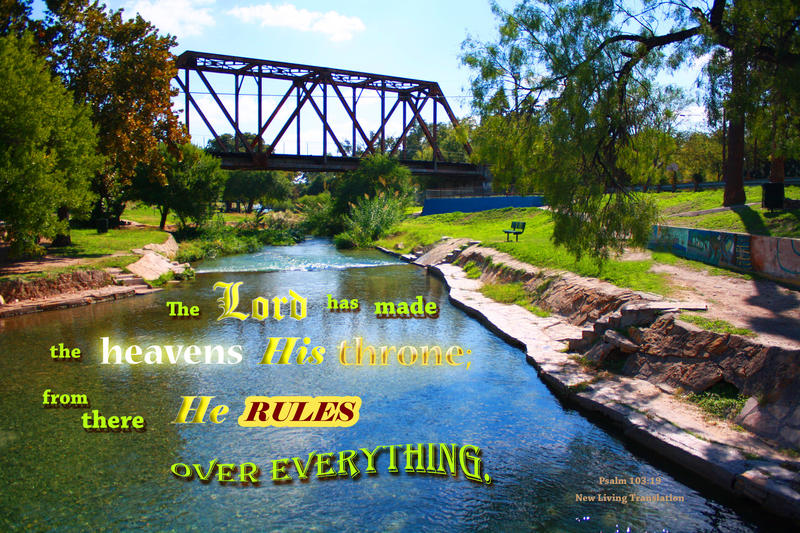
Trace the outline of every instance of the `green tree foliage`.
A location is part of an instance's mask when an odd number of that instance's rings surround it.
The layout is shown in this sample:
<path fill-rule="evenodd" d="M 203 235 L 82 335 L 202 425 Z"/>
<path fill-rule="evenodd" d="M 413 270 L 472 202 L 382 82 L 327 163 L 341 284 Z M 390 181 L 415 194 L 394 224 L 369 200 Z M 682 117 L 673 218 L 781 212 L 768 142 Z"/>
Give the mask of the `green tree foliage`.
<path fill-rule="evenodd" d="M 797 9 L 779 1 L 787 10 L 783 15 L 755 0 L 741 0 L 735 3 L 717 0 L 712 3 L 642 0 L 634 2 L 579 0 L 567 2 L 545 0 L 523 2 L 510 12 L 492 6 L 501 21 L 499 40 L 491 44 L 466 41 L 463 61 L 477 72 L 472 86 L 476 107 L 484 118 L 492 114 L 510 118 L 504 129 L 517 124 L 536 124 L 545 129 L 545 147 L 560 160 L 546 166 L 552 172 L 538 181 L 551 200 L 557 225 L 555 238 L 577 253 L 584 249 L 601 258 L 617 238 L 629 236 L 638 241 L 655 212 L 628 191 L 642 179 L 629 173 L 643 164 L 645 154 L 634 145 L 646 127 L 664 129 L 672 97 L 651 83 L 659 71 L 679 66 L 685 59 L 713 51 L 718 58 L 749 58 L 753 64 L 778 64 L 795 72 L 800 62 L 797 47 Z M 740 79 L 750 65 L 733 61 L 719 71 L 731 73 L 724 105 L 731 119 L 725 204 L 744 201 L 741 166 L 743 154 L 743 101 Z M 602 211 L 592 211 L 607 191 L 622 198 L 602 200 Z M 638 210 L 642 217 L 630 217 L 623 209 Z M 765 74 L 764 85 L 773 85 L 776 81 Z M 638 163 L 629 151 L 643 153 Z M 561 231 L 559 225 L 567 221 L 568 232 Z"/>
<path fill-rule="evenodd" d="M 72 97 L 63 85 L 53 77 L 45 61 L 35 53 L 33 39 L 27 33 L 21 40 L 11 34 L 0 39 L 0 126 L 0 219 L 6 222 L 14 255 L 37 254 L 43 252 L 37 243 L 38 236 L 51 237 L 68 230 L 66 220 L 57 220 L 56 209 L 63 207 L 76 211 L 86 210 L 92 199 L 88 181 L 103 162 L 96 152 L 96 135 L 85 106 L 75 104 Z"/>
<path fill-rule="evenodd" d="M 395 159 L 385 155 L 377 154 L 363 158 L 356 170 L 344 174 L 340 179 L 335 182 L 333 191 L 334 205 L 334 212 L 338 215 L 346 215 L 359 200 L 365 197 L 374 198 L 379 192 L 386 192 L 392 195 L 396 195 L 405 205 L 413 198 L 414 186 L 410 170 Z"/>
<path fill-rule="evenodd" d="M 241 139 L 237 139 L 231 133 L 225 133 L 220 135 L 219 140 L 215 139 L 209 139 L 205 148 L 209 153 L 215 153 L 236 152 L 243 153 L 247 151 L 247 149 Z M 256 138 L 256 134 L 245 132 L 243 132 L 242 135 L 248 146 L 252 146 Z M 269 145 L 264 145 L 265 149 Z"/>
<path fill-rule="evenodd" d="M 161 167 L 155 170 L 145 165 L 140 166 L 135 178 L 134 188 L 136 198 L 157 207 L 161 214 L 160 228 L 164 229 L 169 212 L 175 213 L 184 227 L 191 221 L 199 226 L 209 219 L 213 211 L 214 203 L 219 199 L 225 183 L 226 175 L 220 168 L 219 160 L 207 154 L 190 143 L 184 143 L 174 154 L 164 143 L 159 147 L 163 162 Z"/>
<path fill-rule="evenodd" d="M 678 146 L 674 159 L 677 164 L 685 181 L 699 175 L 699 181 L 720 181 L 722 176 L 722 144 L 721 131 L 710 134 L 697 132 L 681 135 L 676 138 Z"/>
<path fill-rule="evenodd" d="M 173 37 L 159 35 L 157 29 L 139 16 L 126 20 L 121 10 L 108 10 L 102 3 L 86 0 L 69 1 L 49 0 L 44 34 L 52 67 L 73 92 L 76 100 L 87 103 L 91 107 L 93 123 L 97 126 L 100 150 L 106 157 L 105 167 L 96 176 L 92 186 L 100 199 L 96 207 L 96 215 L 116 219 L 122 214 L 126 194 L 139 164 L 145 164 L 158 174 L 164 152 L 158 147 L 161 141 L 174 146 L 185 141 L 185 132 L 172 108 L 171 97 L 178 93 L 169 85 L 177 70 L 170 49 L 177 44 Z"/>
<path fill-rule="evenodd" d="M 296 210 L 303 216 L 303 229 L 305 233 L 322 236 L 327 236 L 334 235 L 341 227 L 337 217 L 334 213 L 333 208 L 333 201 L 330 192 L 325 191 L 315 195 L 305 195 L 298 198 L 295 203 Z"/>
<path fill-rule="evenodd" d="M 27 29 L 30 22 L 31 8 L 31 0 L 0 0 L 0 35 L 5 35 L 12 33 L 20 34 Z"/>
<path fill-rule="evenodd" d="M 292 188 L 290 181 L 285 172 L 240 170 L 230 172 L 225 185 L 223 200 L 227 203 L 233 202 L 246 203 L 246 212 L 251 213 L 254 203 L 259 202 L 264 205 L 274 201 L 282 201 L 288 199 Z"/>
<path fill-rule="evenodd" d="M 403 203 L 399 195 L 390 195 L 382 192 L 372 198 L 366 197 L 359 200 L 357 204 L 352 208 L 350 214 L 344 217 L 345 231 L 335 236 L 334 240 L 337 247 L 342 248 L 363 247 L 371 245 L 374 241 L 382 237 L 395 225 L 401 221 L 404 216 Z"/>

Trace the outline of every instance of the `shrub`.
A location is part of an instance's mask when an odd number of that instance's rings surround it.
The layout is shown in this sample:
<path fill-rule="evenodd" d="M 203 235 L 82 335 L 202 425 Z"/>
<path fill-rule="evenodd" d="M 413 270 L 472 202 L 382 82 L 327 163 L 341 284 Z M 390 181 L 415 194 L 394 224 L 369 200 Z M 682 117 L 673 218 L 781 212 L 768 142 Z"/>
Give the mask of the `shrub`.
<path fill-rule="evenodd" d="M 404 209 L 402 201 L 397 197 L 381 193 L 373 198 L 366 197 L 358 202 L 351 210 L 350 214 L 344 218 L 345 222 L 345 231 L 337 235 L 334 239 L 337 246 L 341 248 L 369 246 L 376 240 L 383 236 L 404 217 Z"/>

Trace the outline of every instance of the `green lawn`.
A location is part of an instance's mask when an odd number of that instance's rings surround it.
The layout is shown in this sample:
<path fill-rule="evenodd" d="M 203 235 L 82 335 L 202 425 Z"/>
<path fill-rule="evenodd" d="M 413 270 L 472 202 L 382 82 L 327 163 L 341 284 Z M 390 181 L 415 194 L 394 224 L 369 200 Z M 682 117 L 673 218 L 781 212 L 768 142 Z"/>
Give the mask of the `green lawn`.
<path fill-rule="evenodd" d="M 687 191 L 675 193 L 652 193 L 663 217 L 662 223 L 667 225 L 746 233 L 780 237 L 800 237 L 800 210 L 792 210 L 771 212 L 761 208 L 762 190 L 760 186 L 745 187 L 747 203 L 758 202 L 758 206 L 742 206 L 730 211 L 706 214 L 693 217 L 679 217 L 673 216 L 679 213 L 722 207 L 723 189 L 696 192 Z M 786 197 L 800 200 L 800 186 L 786 186 Z"/>
<path fill-rule="evenodd" d="M 160 222 L 160 213 L 157 208 L 148 206 L 144 204 L 138 204 L 126 208 L 121 218 L 148 225 L 157 227 Z M 241 222 L 254 214 L 240 213 L 222 213 L 223 219 L 226 223 L 232 223 Z M 178 218 L 173 214 L 169 214 L 167 218 L 167 224 L 178 224 Z"/>
<path fill-rule="evenodd" d="M 548 212 L 535 208 L 506 208 L 475 213 L 453 213 L 420 217 L 405 220 L 397 229 L 396 233 L 381 240 L 376 244 L 392 249 L 398 244 L 402 244 L 401 250 L 405 253 L 420 245 L 432 244 L 443 236 L 456 237 L 466 237 L 479 240 L 485 245 L 507 253 L 518 259 L 535 265 L 572 271 L 585 276 L 598 277 L 620 286 L 667 295 L 671 289 L 664 275 L 648 272 L 654 261 L 608 261 L 601 269 L 588 256 L 578 261 L 562 248 L 555 247 L 551 242 L 552 224 Z M 507 242 L 502 230 L 510 228 L 511 221 L 526 221 L 526 228 L 518 242 Z"/>
<path fill-rule="evenodd" d="M 778 237 L 800 237 L 800 209 L 770 212 L 758 206 L 745 206 L 729 211 L 709 214 L 692 217 L 673 217 L 665 219 L 664 223 L 668 225 L 745 233 Z"/>
<path fill-rule="evenodd" d="M 715 274 L 742 276 L 740 274 L 681 259 L 667 253 L 654 253 L 654 260 L 632 261 L 609 260 L 600 268 L 588 256 L 577 262 L 566 250 L 554 246 L 551 241 L 552 225 L 548 212 L 535 208 L 508 208 L 474 213 L 453 213 L 405 219 L 393 234 L 376 243 L 391 249 L 400 249 L 405 253 L 418 246 L 432 243 L 444 236 L 455 237 L 466 237 L 479 240 L 485 245 L 507 253 L 518 259 L 534 265 L 571 271 L 581 275 L 603 279 L 619 286 L 665 295 L 670 293 L 671 287 L 665 276 L 648 271 L 654 262 L 674 263 L 710 270 Z M 697 217 L 674 217 L 663 220 L 666 224 L 779 236 L 800 236 L 800 214 L 797 210 L 772 213 L 757 208 L 745 207 L 736 211 L 710 214 Z M 719 189 L 697 192 L 651 193 L 663 215 L 722 207 L 723 191 Z M 526 228 L 519 242 L 507 242 L 502 230 L 510 228 L 511 221 L 526 221 Z M 747 202 L 761 202 L 761 187 L 746 187 Z M 787 187 L 787 197 L 794 198 L 800 197 L 800 187 Z"/>
<path fill-rule="evenodd" d="M 160 222 L 160 213 L 157 208 L 151 207 L 144 204 L 138 204 L 134 206 L 128 206 L 124 211 L 121 218 L 132 221 L 153 226 L 158 226 Z M 168 224 L 172 224 L 176 223 L 176 217 L 173 215 L 169 215 L 167 221 Z"/>
<path fill-rule="evenodd" d="M 651 193 L 664 217 L 679 213 L 723 207 L 723 189 L 714 189 L 695 192 L 688 190 L 673 193 L 671 192 Z M 760 204 L 762 197 L 762 190 L 760 186 L 745 187 L 746 203 L 756 202 Z M 787 187 L 787 196 L 793 197 L 790 193 L 791 189 L 798 189 L 795 187 Z"/>
<path fill-rule="evenodd" d="M 105 233 L 99 233 L 94 229 L 72 229 L 70 233 L 73 242 L 72 246 L 60 248 L 52 248 L 47 251 L 49 255 L 80 258 L 94 258 L 121 252 L 128 252 L 134 248 L 140 248 L 149 243 L 163 243 L 167 238 L 169 234 L 158 230 L 129 228 L 112 229 Z"/>

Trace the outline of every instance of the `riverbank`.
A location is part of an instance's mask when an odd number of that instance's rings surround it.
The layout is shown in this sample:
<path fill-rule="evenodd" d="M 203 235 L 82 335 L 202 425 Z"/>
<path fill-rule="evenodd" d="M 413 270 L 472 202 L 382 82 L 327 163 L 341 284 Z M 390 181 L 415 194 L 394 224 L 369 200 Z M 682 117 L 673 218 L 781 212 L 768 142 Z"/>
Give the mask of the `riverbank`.
<path fill-rule="evenodd" d="M 675 322 L 674 312 L 682 307 L 700 307 L 700 302 L 673 302 L 652 294 L 639 293 L 568 273 L 547 272 L 466 239 L 449 239 L 420 255 L 404 255 L 404 259 L 426 268 L 444 279 L 450 290 L 450 301 L 475 317 L 510 343 L 525 350 L 527 360 L 558 397 L 585 412 L 600 415 L 631 439 L 681 468 L 694 473 L 732 496 L 753 501 L 770 512 L 800 522 L 800 462 L 795 451 L 727 421 L 711 418 L 697 407 L 681 399 L 679 390 L 667 382 L 655 383 L 585 364 L 591 357 L 612 355 L 613 352 L 647 355 L 648 350 L 621 335 L 618 330 L 632 327 L 644 336 L 653 326 L 664 329 L 664 320 Z M 517 305 L 500 304 L 479 292 L 485 283 L 505 276 L 505 280 L 518 279 L 534 289 L 546 283 L 538 304 L 560 311 L 548 317 L 539 317 Z M 755 398 L 745 406 L 745 411 L 778 411 L 788 398 Z M 719 354 L 710 353 L 708 344 L 696 347 L 696 362 L 708 366 Z M 773 374 L 784 379 L 783 392 L 795 390 L 785 367 L 771 368 Z M 470 278 L 461 266 L 470 261 L 480 269 L 480 278 Z M 751 362 L 776 354 L 768 345 Z M 793 412 L 785 413 L 780 422 L 788 422 L 786 416 L 797 418 L 797 403 L 789 404 Z M 703 335 L 708 333 L 678 320 L 678 326 Z M 736 335 L 727 335 L 727 340 L 738 342 Z M 569 353 L 580 348 L 588 353 Z M 709 348 L 719 351 L 721 343 Z M 664 360 L 673 364 L 672 354 Z"/>
<path fill-rule="evenodd" d="M 151 243 L 129 251 L 140 258 L 126 266 L 127 272 L 117 267 L 108 267 L 102 270 L 82 269 L 66 272 L 54 273 L 49 275 L 45 272 L 33 277 L 16 276 L 0 281 L 0 319 L 37 312 L 75 307 L 147 294 L 161 290 L 160 285 L 169 280 L 193 275 L 188 263 L 181 264 L 174 260 L 179 246 L 171 234 L 163 243 Z"/>

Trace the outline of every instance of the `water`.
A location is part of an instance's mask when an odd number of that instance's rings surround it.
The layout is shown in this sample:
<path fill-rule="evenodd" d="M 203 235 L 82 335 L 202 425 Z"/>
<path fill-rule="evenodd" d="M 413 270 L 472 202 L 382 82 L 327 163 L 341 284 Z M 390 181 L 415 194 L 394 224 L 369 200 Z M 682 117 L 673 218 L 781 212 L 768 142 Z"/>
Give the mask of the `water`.
<path fill-rule="evenodd" d="M 372 252 L 342 255 L 325 242 L 313 241 L 296 246 L 267 249 L 260 253 L 201 264 L 196 281 L 145 297 L 0 321 L 0 400 L 0 480 L 2 484 L 1 529 L 107 530 L 217 530 L 426 531 L 529 530 L 550 531 L 759 531 L 759 525 L 717 500 L 709 498 L 629 451 L 619 439 L 559 404 L 519 353 L 447 303 L 446 288 L 421 270 Z M 458 477 L 406 473 L 401 453 L 399 474 L 387 473 L 388 455 L 379 456 L 377 475 L 366 475 L 364 456 L 357 461 L 362 475 L 274 484 L 270 480 L 271 460 L 383 445 L 431 442 L 480 446 L 484 472 L 493 478 L 490 486 Z M 359 396 L 363 402 L 358 423 L 344 428 L 245 428 L 236 424 L 247 396 Z M 470 350 L 470 368 L 405 366 L 361 367 L 339 365 L 336 346 L 358 335 L 372 345 L 459 345 Z M 184 344 L 242 346 L 243 362 L 235 365 L 99 365 L 100 337 L 122 345 Z M 309 301 L 306 319 L 218 320 L 214 284 L 241 280 L 241 311 L 255 296 L 288 296 L 289 288 Z M 145 433 L 86 433 L 79 419 L 87 409 L 43 409 L 43 390 L 84 394 L 104 416 L 141 414 L 148 422 Z M 254 462 L 262 468 L 260 487 L 245 487 L 180 480 L 169 473 L 172 463 L 206 463 L 215 458 L 227 463 Z M 270 336 L 305 336 L 328 351 L 320 365 L 258 365 Z M 378 320 L 371 312 L 373 301 L 412 300 L 418 294 L 442 307 L 438 319 Z M 214 402 L 230 406 L 228 417 L 222 424 L 173 424 L 183 396 L 215 396 Z M 683 497 L 683 502 L 576 502 L 576 495 L 630 495 Z M 49 346 L 60 341 L 87 354 L 81 362 L 53 362 L 49 355 Z M 359 313 L 331 313 L 324 309 L 327 294 L 361 301 Z M 200 306 L 200 320 L 167 318 L 167 300 Z M 659 485 L 600 486 L 599 477 L 661 479 Z M 342 268 L 350 264 L 375 268 Z"/>

